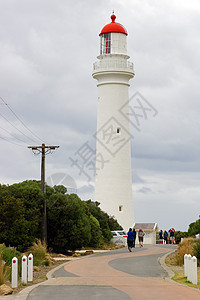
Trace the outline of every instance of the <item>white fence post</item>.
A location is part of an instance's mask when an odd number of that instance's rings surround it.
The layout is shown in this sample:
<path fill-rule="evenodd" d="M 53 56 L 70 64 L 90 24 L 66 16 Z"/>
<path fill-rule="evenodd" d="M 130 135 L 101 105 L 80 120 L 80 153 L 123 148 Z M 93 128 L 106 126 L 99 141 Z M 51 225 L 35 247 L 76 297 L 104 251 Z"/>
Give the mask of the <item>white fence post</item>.
<path fill-rule="evenodd" d="M 187 276 L 187 280 L 190 281 L 191 281 L 191 276 L 192 278 L 191 274 L 192 276 L 191 272 L 192 274 L 191 262 L 191 258 L 192 258 L 190 254 L 188 256 L 188 266 L 187 271 L 188 269 Z"/>
<path fill-rule="evenodd" d="M 18 260 L 15 256 L 12 260 L 12 288 L 16 288 L 18 284 Z"/>
<path fill-rule="evenodd" d="M 184 256 L 184 277 L 187 277 L 188 273 L 188 256 L 186 253 Z"/>
<path fill-rule="evenodd" d="M 33 255 L 31 254 L 29 254 L 28 259 L 28 281 L 31 282 L 33 281 Z"/>
<path fill-rule="evenodd" d="M 22 258 L 22 282 L 23 284 L 27 284 L 27 257 L 24 255 Z"/>
<path fill-rule="evenodd" d="M 190 255 L 185 254 L 184 257 L 184 276 L 188 278 L 186 279 L 191 282 L 196 285 L 197 285 L 197 259 L 194 255 L 193 257 L 189 254 Z"/>
<path fill-rule="evenodd" d="M 192 276 L 191 280 L 192 278 L 191 282 L 196 285 L 197 285 L 197 259 L 194 255 L 191 260 L 192 268 Z"/>

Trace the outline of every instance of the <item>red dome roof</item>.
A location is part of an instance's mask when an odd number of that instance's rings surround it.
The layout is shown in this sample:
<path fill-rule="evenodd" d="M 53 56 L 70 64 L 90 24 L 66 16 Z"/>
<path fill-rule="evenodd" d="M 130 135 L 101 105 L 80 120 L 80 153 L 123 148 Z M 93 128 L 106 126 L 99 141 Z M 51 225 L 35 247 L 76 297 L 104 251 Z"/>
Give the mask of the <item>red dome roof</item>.
<path fill-rule="evenodd" d="M 121 24 L 117 23 L 115 23 L 116 16 L 114 14 L 110 16 L 112 17 L 111 18 L 112 22 L 104 26 L 99 35 L 106 33 L 116 32 L 118 33 L 122 33 L 127 35 L 128 34 L 126 30 Z"/>

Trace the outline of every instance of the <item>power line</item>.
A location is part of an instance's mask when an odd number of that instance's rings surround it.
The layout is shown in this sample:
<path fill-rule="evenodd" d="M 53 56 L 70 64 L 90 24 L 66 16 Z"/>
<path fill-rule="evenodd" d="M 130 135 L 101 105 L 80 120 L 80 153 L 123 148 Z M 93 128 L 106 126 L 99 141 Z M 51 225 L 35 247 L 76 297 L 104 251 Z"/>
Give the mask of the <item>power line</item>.
<path fill-rule="evenodd" d="M 1 129 L 3 130 L 16 139 L 22 142 L 28 144 L 26 142 L 19 138 L 15 136 L 7 130 L 4 128 L 0 126 Z"/>
<path fill-rule="evenodd" d="M 35 140 L 34 140 L 25 134 L 19 129 L 14 125 L 5 117 L 0 113 L 0 116 L 4 119 L 13 127 L 23 135 L 27 138 L 33 142 L 35 142 Z"/>
<path fill-rule="evenodd" d="M 0 97 L 0 98 L 3 102 L 13 114 L 21 123 L 30 133 L 42 142 L 44 142 L 43 140 L 32 131 L 27 127 L 29 126 L 26 126 L 26 125 L 16 114 L 10 106 L 6 103 L 2 97 Z"/>
<path fill-rule="evenodd" d="M 5 138 L 1 136 L 0 137 L 1 139 L 5 140 L 5 141 L 13 144 L 24 148 L 25 147 L 21 145 L 14 142 L 10 141 Z"/>

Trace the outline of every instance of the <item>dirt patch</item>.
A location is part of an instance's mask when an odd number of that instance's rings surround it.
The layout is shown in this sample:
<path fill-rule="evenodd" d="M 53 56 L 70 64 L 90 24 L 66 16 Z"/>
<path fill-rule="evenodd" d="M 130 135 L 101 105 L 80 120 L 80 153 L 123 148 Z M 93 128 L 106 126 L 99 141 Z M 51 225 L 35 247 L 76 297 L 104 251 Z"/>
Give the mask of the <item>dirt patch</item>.
<path fill-rule="evenodd" d="M 171 270 L 175 272 L 182 271 L 184 270 L 184 266 L 179 266 L 177 265 L 177 261 L 176 257 L 177 251 L 174 252 L 168 255 L 165 259 L 165 263 L 169 268 L 170 266 Z"/>
<path fill-rule="evenodd" d="M 177 251 L 174 252 L 170 254 L 165 258 L 165 262 L 167 266 L 171 267 L 172 266 L 177 266 L 177 262 L 176 257 Z"/>

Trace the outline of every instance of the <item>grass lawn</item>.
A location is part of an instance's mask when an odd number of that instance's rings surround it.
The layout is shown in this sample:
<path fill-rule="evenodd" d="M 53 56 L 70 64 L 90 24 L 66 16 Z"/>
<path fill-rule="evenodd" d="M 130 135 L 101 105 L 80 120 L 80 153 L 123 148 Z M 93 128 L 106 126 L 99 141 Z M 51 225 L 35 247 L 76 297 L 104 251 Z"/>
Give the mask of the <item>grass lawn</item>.
<path fill-rule="evenodd" d="M 187 279 L 188 278 L 184 277 L 184 271 L 174 271 L 175 275 L 171 279 L 179 283 L 187 285 L 187 286 L 196 288 L 200 289 L 200 270 L 198 270 L 197 273 L 197 285 L 192 284 L 191 282 L 187 281 Z"/>

